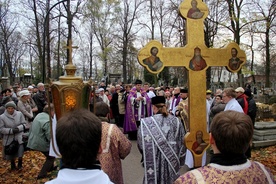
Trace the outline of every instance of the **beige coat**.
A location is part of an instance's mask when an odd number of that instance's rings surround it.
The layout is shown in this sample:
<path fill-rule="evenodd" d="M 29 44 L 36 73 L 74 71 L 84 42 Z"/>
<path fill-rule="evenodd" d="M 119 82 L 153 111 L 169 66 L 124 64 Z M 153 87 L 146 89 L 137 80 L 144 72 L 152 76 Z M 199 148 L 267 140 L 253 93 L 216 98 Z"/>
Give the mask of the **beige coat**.
<path fill-rule="evenodd" d="M 119 92 L 121 93 L 118 93 L 118 100 L 119 114 L 125 114 L 125 102 L 122 98 L 124 93 L 123 92 Z"/>
<path fill-rule="evenodd" d="M 31 105 L 30 104 L 30 103 L 22 98 L 20 98 L 17 105 L 18 109 L 18 111 L 21 111 L 25 118 L 26 124 L 26 128 L 29 129 L 31 125 L 32 120 L 31 122 L 30 119 L 32 119 L 34 117 Z"/>

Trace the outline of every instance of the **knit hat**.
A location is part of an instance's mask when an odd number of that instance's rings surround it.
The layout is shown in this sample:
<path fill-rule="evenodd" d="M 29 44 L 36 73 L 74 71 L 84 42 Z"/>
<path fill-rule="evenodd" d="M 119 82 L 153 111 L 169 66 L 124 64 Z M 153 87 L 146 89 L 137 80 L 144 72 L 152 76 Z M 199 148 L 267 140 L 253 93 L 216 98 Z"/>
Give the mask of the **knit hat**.
<path fill-rule="evenodd" d="M 20 97 L 30 95 L 29 91 L 27 90 L 23 90 L 19 92 L 19 95 Z"/>
<path fill-rule="evenodd" d="M 14 101 L 11 101 L 5 104 L 5 108 L 12 107 L 15 109 L 16 107 L 16 103 L 15 105 Z"/>
<path fill-rule="evenodd" d="M 2 98 L 2 105 L 5 106 L 5 104 L 9 102 L 10 101 L 12 101 L 12 98 L 10 96 L 6 96 Z"/>

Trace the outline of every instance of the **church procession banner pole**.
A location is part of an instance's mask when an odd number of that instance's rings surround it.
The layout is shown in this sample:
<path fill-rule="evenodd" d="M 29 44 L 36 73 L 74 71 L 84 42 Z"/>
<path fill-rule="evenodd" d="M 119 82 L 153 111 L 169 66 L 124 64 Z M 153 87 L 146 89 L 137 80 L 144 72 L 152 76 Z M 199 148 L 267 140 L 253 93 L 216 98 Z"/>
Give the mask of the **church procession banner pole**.
<path fill-rule="evenodd" d="M 159 41 L 153 40 L 149 42 L 146 46 L 139 51 L 138 58 L 139 63 L 143 66 L 150 72 L 154 74 L 160 73 L 165 67 L 184 67 L 188 70 L 189 84 L 189 117 L 190 131 L 185 136 L 185 140 L 184 142 L 187 148 L 192 152 L 194 160 L 194 166 L 198 167 L 202 165 L 202 157 L 204 153 L 209 146 L 205 146 L 204 152 L 197 154 L 192 150 L 192 146 L 196 139 L 196 132 L 200 131 L 203 132 L 203 139 L 205 143 L 209 144 L 209 135 L 207 131 L 206 97 L 206 71 L 208 67 L 217 66 L 225 67 L 230 72 L 238 72 L 245 63 L 246 59 L 245 52 L 238 47 L 240 46 L 235 43 L 230 43 L 224 48 L 207 48 L 204 41 L 204 20 L 208 15 L 208 8 L 204 2 L 196 0 L 184 0 L 180 6 L 180 13 L 186 20 L 186 36 L 187 44 L 185 47 L 169 48 L 164 47 Z"/>

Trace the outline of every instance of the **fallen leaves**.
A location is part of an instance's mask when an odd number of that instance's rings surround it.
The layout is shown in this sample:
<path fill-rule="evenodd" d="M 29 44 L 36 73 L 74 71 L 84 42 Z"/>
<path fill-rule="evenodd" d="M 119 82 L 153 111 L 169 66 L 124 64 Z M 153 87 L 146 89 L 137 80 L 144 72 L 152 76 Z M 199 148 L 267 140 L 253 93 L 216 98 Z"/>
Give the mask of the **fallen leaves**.
<path fill-rule="evenodd" d="M 52 171 L 54 172 L 49 173 L 48 178 L 46 178 L 38 180 L 36 179 L 44 162 L 45 162 L 45 158 L 43 154 L 37 151 L 27 151 L 24 153 L 23 160 L 23 169 L 21 170 L 10 171 L 10 161 L 6 160 L 3 160 L 2 151 L 0 153 L 0 183 L 3 184 L 12 184 L 16 183 L 21 184 L 44 184 L 45 182 L 50 180 L 56 177 L 57 171 Z M 0 142 L 0 150 L 2 150 L 2 139 Z M 17 159 L 16 162 L 17 164 Z"/>
<path fill-rule="evenodd" d="M 275 180 L 276 178 L 276 145 L 272 146 L 263 148 L 256 148 L 252 150 L 252 154 L 251 155 L 253 160 L 257 161 L 263 164 L 268 168 L 269 168 L 271 172 L 274 176 Z"/>

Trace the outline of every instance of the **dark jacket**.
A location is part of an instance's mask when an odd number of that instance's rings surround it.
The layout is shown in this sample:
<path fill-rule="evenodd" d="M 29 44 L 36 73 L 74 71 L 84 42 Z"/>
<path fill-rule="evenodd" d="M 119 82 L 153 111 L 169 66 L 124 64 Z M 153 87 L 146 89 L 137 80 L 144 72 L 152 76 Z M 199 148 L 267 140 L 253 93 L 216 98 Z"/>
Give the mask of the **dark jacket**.
<path fill-rule="evenodd" d="M 257 107 L 254 99 L 252 98 L 254 97 L 249 97 L 247 98 L 248 104 L 248 113 L 247 113 L 250 117 L 254 126 L 255 123 L 255 120 L 257 111 Z"/>
<path fill-rule="evenodd" d="M 115 92 L 112 94 L 112 98 L 110 102 L 110 107 L 112 111 L 114 117 L 118 116 L 119 114 L 118 98 L 118 94 L 119 93 Z"/>
<path fill-rule="evenodd" d="M 94 112 L 94 97 L 92 97 L 91 96 L 89 105 L 90 111 L 90 112 Z M 95 100 L 95 105 L 98 101 L 99 102 L 103 101 L 101 97 L 100 99 L 100 97 L 96 95 Z"/>
<path fill-rule="evenodd" d="M 38 110 L 36 113 L 38 114 L 39 113 L 43 112 L 43 109 L 47 103 L 47 100 L 45 91 L 40 91 L 34 95 L 33 98 L 34 101 L 37 106 Z"/>

